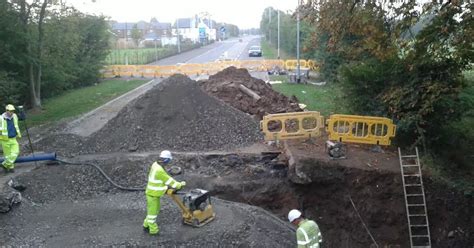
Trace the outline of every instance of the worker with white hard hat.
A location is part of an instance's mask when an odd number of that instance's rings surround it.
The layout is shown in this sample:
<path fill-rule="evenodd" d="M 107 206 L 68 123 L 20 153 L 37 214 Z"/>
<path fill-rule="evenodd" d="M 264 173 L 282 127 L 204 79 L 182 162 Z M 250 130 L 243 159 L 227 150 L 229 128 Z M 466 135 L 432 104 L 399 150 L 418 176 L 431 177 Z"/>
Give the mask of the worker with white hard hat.
<path fill-rule="evenodd" d="M 160 211 L 160 199 L 166 192 L 170 188 L 179 190 L 187 184 L 184 181 L 180 182 L 177 181 L 170 176 L 168 174 L 161 165 L 166 165 L 170 163 L 172 159 L 172 155 L 170 151 L 164 149 L 160 154 L 158 161 L 153 163 L 151 167 L 148 177 L 148 181 L 145 193 L 147 201 L 147 214 L 143 224 L 144 229 L 148 231 L 150 234 L 154 235 L 158 234 L 159 230 L 158 226 L 156 222 L 157 217 Z"/>
<path fill-rule="evenodd" d="M 20 130 L 18 124 L 18 117 L 14 112 L 15 108 L 12 104 L 8 104 L 5 108 L 6 111 L 1 115 L 0 124 L 0 139 L 2 146 L 4 156 L 4 160 L 2 163 L 2 167 L 6 173 L 14 173 L 15 162 L 19 154 L 19 146 L 17 138 L 21 138 Z"/>
<path fill-rule="evenodd" d="M 298 227 L 296 232 L 297 240 L 297 248 L 320 248 L 321 246 L 322 238 L 320 230 L 318 226 L 314 221 L 306 219 L 302 217 L 302 213 L 296 209 L 292 209 L 288 214 L 288 221 Z"/>

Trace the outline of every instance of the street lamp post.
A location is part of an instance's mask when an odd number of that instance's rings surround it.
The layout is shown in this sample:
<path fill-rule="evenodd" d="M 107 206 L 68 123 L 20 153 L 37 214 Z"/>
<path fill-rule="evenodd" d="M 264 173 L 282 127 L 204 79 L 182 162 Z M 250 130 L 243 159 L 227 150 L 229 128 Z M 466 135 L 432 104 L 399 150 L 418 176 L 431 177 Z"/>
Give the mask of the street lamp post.
<path fill-rule="evenodd" d="M 277 16 L 278 21 L 277 28 L 278 26 L 277 42 L 277 58 L 280 59 L 280 10 L 276 10 L 278 11 L 278 15 Z"/>
<path fill-rule="evenodd" d="M 155 37 L 154 41 L 155 51 L 155 61 L 158 61 L 158 57 L 157 46 L 157 40 Z"/>
<path fill-rule="evenodd" d="M 179 17 L 176 21 L 176 27 L 177 39 L 177 43 L 178 53 L 182 52 L 181 51 L 180 45 L 180 41 L 179 26 Z"/>
<path fill-rule="evenodd" d="M 271 26 L 272 8 L 269 8 L 269 42 L 271 45 L 272 41 L 271 28 Z"/>
<path fill-rule="evenodd" d="M 298 0 L 297 11 L 297 72 L 296 79 L 297 83 L 300 83 L 300 9 L 299 11 L 300 4 L 300 0 Z"/>

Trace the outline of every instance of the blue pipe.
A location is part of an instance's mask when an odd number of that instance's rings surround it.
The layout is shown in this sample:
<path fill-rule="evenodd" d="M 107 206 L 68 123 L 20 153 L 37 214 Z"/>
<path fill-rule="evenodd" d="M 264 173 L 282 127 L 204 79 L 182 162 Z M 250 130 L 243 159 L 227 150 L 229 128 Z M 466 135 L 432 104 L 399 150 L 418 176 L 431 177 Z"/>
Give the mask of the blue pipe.
<path fill-rule="evenodd" d="M 27 156 L 21 156 L 16 159 L 15 163 L 31 162 L 36 161 L 42 161 L 46 160 L 55 161 L 56 159 L 56 153 L 43 153 L 41 154 L 34 154 Z M 0 157 L 0 162 L 2 162 L 4 161 L 4 157 Z"/>

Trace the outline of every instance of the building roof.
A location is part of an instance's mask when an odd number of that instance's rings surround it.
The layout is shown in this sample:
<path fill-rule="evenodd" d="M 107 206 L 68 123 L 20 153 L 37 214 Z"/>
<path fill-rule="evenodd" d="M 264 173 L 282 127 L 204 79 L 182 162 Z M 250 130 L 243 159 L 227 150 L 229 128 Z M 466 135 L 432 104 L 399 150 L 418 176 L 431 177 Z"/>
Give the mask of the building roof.
<path fill-rule="evenodd" d="M 218 27 L 217 24 L 217 22 L 211 19 L 209 23 L 209 20 L 207 18 L 203 18 L 205 19 L 202 19 L 202 22 L 210 28 L 211 26 L 214 29 Z"/>
<path fill-rule="evenodd" d="M 156 29 L 161 30 L 170 29 L 171 27 L 171 23 L 167 23 L 153 22 L 152 24 L 151 22 L 151 27 L 155 28 Z"/>
<path fill-rule="evenodd" d="M 125 29 L 129 30 L 133 29 L 134 25 L 137 25 L 137 28 L 143 30 L 147 29 L 147 23 L 143 21 L 141 21 L 137 23 L 129 22 L 121 22 L 113 23 L 112 26 L 112 30 L 125 30 Z"/>
<path fill-rule="evenodd" d="M 178 18 L 177 20 L 178 28 L 191 28 L 192 26 L 192 18 Z"/>

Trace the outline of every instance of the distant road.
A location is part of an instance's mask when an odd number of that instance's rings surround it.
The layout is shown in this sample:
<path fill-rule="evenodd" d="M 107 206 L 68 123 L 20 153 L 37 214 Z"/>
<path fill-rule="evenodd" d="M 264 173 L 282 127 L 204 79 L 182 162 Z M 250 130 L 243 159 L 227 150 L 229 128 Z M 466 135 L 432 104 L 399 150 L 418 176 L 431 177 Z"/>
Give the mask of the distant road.
<path fill-rule="evenodd" d="M 151 65 L 174 65 L 178 63 L 203 63 L 212 62 L 216 61 L 220 59 L 235 60 L 259 60 L 263 58 L 259 57 L 248 57 L 248 50 L 250 46 L 255 45 L 260 45 L 260 36 L 245 36 L 240 38 L 242 41 L 240 42 L 238 38 L 234 38 L 220 42 L 216 42 L 210 45 L 189 51 L 151 63 Z"/>

